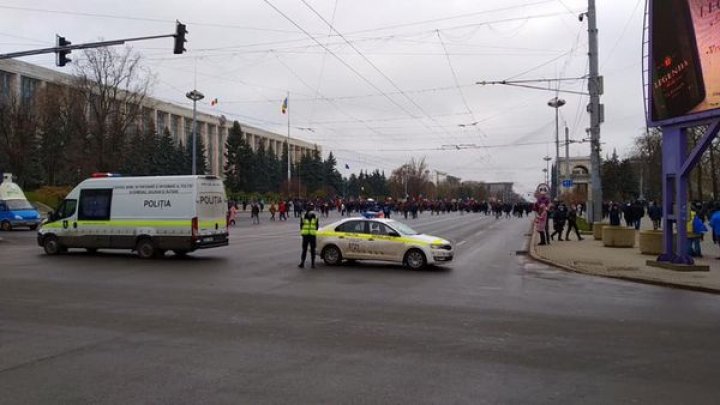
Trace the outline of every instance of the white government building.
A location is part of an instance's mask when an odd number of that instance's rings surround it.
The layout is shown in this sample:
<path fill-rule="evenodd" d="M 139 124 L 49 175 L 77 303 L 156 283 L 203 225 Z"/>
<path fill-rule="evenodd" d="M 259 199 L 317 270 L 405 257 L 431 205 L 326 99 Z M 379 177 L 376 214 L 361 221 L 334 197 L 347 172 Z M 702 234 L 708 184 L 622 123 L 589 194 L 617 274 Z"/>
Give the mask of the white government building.
<path fill-rule="evenodd" d="M 34 92 L 51 83 L 55 85 L 68 86 L 74 76 L 29 63 L 16 60 L 0 60 L 0 96 L 6 96 L 13 93 L 20 95 L 22 99 L 32 98 Z M 174 139 L 184 145 L 191 138 L 193 109 L 150 97 L 145 97 L 142 124 L 147 124 L 148 120 L 153 120 L 158 133 L 163 133 L 167 127 Z M 197 111 L 197 132 L 206 147 L 206 158 L 212 174 L 222 176 L 225 156 L 225 144 L 233 121 L 225 119 L 223 115 L 213 115 Z M 245 138 L 255 151 L 262 139 L 266 149 L 281 157 L 284 143 L 288 141 L 287 135 L 277 134 L 244 124 L 240 122 Z M 317 145 L 294 138 L 290 138 L 290 155 L 293 164 L 299 161 L 303 155 L 309 154 L 316 149 L 321 153 L 321 148 Z"/>

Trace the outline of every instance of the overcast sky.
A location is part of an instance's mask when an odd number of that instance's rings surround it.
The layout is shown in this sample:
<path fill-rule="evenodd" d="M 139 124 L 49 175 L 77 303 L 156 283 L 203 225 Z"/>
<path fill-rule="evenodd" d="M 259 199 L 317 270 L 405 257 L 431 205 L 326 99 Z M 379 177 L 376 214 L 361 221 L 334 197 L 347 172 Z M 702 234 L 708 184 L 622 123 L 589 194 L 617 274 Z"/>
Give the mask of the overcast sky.
<path fill-rule="evenodd" d="M 468 180 L 516 182 L 516 192 L 531 192 L 543 178 L 544 155 L 555 155 L 555 114 L 547 104 L 555 92 L 514 87 L 474 85 L 479 80 L 578 78 L 587 74 L 587 19 L 580 23 L 577 15 L 587 10 L 583 0 L 358 0 L 122 1 L 0 1 L 0 53 L 53 46 L 56 32 L 74 43 L 174 33 L 176 19 L 188 24 L 187 54 L 172 55 L 172 38 L 133 43 L 133 48 L 144 56 L 145 64 L 157 77 L 152 96 L 189 106 L 184 94 L 195 86 L 206 95 L 200 110 L 287 135 L 287 116 L 279 111 L 285 94 L 289 92 L 291 135 L 321 145 L 326 154 L 333 150 L 344 175 L 364 169 L 391 170 L 411 158 L 426 158 L 431 168 Z M 598 0 L 598 17 L 601 73 L 605 78 L 605 121 L 600 132 L 605 154 L 616 148 L 621 155 L 629 153 L 633 139 L 644 129 L 641 68 L 641 42 L 644 2 L 639 0 Z M 572 139 L 582 139 L 589 121 L 586 111 L 587 96 L 561 93 L 567 104 L 560 109 L 560 126 L 568 125 Z M 27 61 L 54 69 L 53 54 L 23 58 Z M 587 91 L 585 80 L 561 82 L 562 90 Z M 571 146 L 571 156 L 590 154 L 588 143 Z M 214 97 L 220 101 L 216 107 L 209 106 Z M 545 83 L 530 84 L 547 88 Z"/>

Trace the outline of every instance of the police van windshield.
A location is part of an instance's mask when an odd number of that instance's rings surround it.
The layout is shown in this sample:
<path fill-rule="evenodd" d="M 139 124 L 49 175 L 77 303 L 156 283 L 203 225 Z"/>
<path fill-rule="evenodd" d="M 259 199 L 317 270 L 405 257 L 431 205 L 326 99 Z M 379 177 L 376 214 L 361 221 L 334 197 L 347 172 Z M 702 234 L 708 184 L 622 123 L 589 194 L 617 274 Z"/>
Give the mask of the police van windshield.
<path fill-rule="evenodd" d="M 390 223 L 394 229 L 400 233 L 402 235 L 410 236 L 413 235 L 418 235 L 418 232 L 406 225 L 402 223 L 394 221 Z"/>
<path fill-rule="evenodd" d="M 6 205 L 9 211 L 10 210 L 32 210 L 36 209 L 26 200 L 20 199 L 13 199 L 11 200 L 6 200 Z"/>

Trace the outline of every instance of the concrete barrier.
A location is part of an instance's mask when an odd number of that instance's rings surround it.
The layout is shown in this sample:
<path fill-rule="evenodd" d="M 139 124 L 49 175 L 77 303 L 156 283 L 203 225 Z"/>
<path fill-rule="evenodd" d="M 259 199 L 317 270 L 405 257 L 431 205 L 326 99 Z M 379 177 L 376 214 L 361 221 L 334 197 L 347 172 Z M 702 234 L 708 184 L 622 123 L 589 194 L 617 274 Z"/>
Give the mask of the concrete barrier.
<path fill-rule="evenodd" d="M 639 232 L 639 247 L 641 254 L 652 255 L 659 255 L 663 253 L 663 230 L 645 230 Z M 673 237 L 673 248 L 677 247 L 675 235 Z"/>
<path fill-rule="evenodd" d="M 608 226 L 608 224 L 600 222 L 594 222 L 592 228 L 593 232 L 593 236 L 595 240 L 601 240 L 603 239 L 602 235 L 602 231 L 605 226 Z"/>
<path fill-rule="evenodd" d="M 631 248 L 635 246 L 636 231 L 634 228 L 630 228 L 619 226 L 613 226 L 607 225 L 603 227 L 602 236 L 603 245 L 606 247 Z"/>

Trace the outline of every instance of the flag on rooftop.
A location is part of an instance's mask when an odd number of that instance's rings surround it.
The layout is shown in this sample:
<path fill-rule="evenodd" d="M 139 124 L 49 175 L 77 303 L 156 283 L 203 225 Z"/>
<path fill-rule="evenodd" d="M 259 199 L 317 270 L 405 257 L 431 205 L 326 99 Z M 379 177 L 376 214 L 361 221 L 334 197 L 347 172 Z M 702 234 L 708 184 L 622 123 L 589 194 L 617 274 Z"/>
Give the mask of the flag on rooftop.
<path fill-rule="evenodd" d="M 282 105 L 281 110 L 283 114 L 285 114 L 287 110 L 288 106 L 288 98 L 286 97 L 283 102 Z"/>
<path fill-rule="evenodd" d="M 213 107 L 218 104 L 218 100 L 219 99 L 215 98 L 211 100 L 211 106 L 213 106 Z"/>

